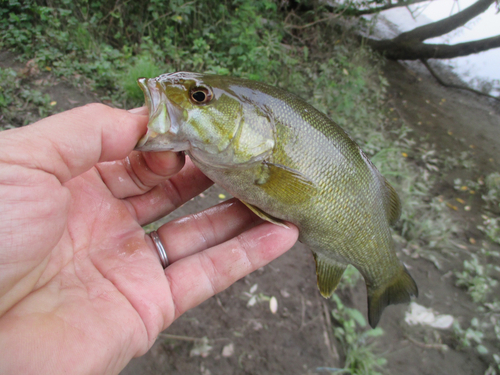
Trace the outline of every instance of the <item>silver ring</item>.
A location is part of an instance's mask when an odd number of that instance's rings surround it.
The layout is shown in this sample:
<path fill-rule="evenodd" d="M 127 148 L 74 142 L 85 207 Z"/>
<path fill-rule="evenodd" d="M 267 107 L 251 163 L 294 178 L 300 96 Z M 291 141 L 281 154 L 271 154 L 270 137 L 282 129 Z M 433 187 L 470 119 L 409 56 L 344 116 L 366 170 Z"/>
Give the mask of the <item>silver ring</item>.
<path fill-rule="evenodd" d="M 157 233 L 157 231 L 153 231 L 149 233 L 149 234 L 151 238 L 152 239 L 158 253 L 162 267 L 165 269 L 168 267 L 169 263 L 167 255 L 164 247 Z"/>

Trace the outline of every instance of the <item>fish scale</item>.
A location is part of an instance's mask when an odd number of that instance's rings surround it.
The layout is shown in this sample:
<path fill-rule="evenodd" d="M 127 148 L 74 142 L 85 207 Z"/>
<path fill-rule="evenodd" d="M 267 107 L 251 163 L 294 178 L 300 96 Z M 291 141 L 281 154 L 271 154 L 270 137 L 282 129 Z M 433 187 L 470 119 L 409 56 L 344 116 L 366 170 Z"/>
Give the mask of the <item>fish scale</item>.
<path fill-rule="evenodd" d="M 376 326 L 386 305 L 407 302 L 419 293 L 416 284 L 396 255 L 390 227 L 399 218 L 400 202 L 397 194 L 357 145 L 335 122 L 295 95 L 263 83 L 232 77 L 180 72 L 149 79 L 140 79 L 139 83 L 144 92 L 150 115 L 147 134 L 138 143 L 138 149 L 148 151 L 184 151 L 207 176 L 243 202 L 260 217 L 279 225 L 289 221 L 299 228 L 299 239 L 312 250 L 316 263 L 318 286 L 322 295 L 328 297 L 334 292 L 347 265 L 352 264 L 360 271 L 366 281 L 368 300 L 368 318 L 372 327 Z"/>

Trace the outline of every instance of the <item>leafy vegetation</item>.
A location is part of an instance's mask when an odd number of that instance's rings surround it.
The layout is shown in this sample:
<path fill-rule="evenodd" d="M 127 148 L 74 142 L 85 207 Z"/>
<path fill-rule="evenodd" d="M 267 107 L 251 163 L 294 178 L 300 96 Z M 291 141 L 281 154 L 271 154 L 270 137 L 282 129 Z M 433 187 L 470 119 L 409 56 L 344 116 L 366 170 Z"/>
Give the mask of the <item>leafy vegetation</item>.
<path fill-rule="evenodd" d="M 494 287 L 498 284 L 498 281 L 490 277 L 491 271 L 498 267 L 491 264 L 482 264 L 476 254 L 472 254 L 472 259 L 464 261 L 464 270 L 456 273 L 457 281 L 457 285 L 466 287 L 468 292 L 476 303 L 482 303 L 486 302 L 486 297 L 492 292 Z M 500 256 L 496 252 L 495 255 Z"/>
<path fill-rule="evenodd" d="M 283 65 L 281 41 L 283 37 L 282 15 L 276 12 L 277 4 L 270 0 L 248 1 L 235 1 L 227 4 L 214 1 L 173 1 L 119 2 L 102 0 L 93 2 L 60 0 L 50 2 L 51 6 L 45 6 L 42 1 L 31 0 L 20 2 L 11 0 L 0 11 L 0 42 L 2 47 L 15 49 L 26 59 L 34 58 L 39 66 L 50 68 L 54 74 L 69 78 L 74 82 L 83 80 L 92 87 L 106 90 L 115 102 L 121 102 L 125 105 L 137 105 L 142 103 L 142 98 L 130 83 L 136 78 L 174 70 L 199 71 L 245 76 L 254 79 L 277 81 L 283 74 Z"/>
<path fill-rule="evenodd" d="M 23 122 L 16 125 L 25 125 L 34 121 L 41 117 L 44 117 L 52 113 L 51 98 L 37 88 L 34 88 L 24 82 L 22 76 L 13 69 L 9 68 L 4 69 L 0 67 L 0 110 L 1 114 L 0 130 L 14 127 L 16 112 L 23 112 Z"/>
<path fill-rule="evenodd" d="M 334 328 L 334 334 L 341 344 L 344 350 L 345 356 L 345 364 L 343 369 L 336 369 L 331 373 L 339 374 L 380 375 L 378 371 L 388 362 L 381 356 L 374 353 L 372 345 L 370 343 L 370 339 L 383 335 L 383 331 L 380 327 L 369 330 L 364 330 L 367 324 L 363 314 L 356 309 L 349 308 L 344 305 L 335 293 L 332 298 L 336 306 L 332 312 L 333 319 L 338 322 L 338 326 Z"/>

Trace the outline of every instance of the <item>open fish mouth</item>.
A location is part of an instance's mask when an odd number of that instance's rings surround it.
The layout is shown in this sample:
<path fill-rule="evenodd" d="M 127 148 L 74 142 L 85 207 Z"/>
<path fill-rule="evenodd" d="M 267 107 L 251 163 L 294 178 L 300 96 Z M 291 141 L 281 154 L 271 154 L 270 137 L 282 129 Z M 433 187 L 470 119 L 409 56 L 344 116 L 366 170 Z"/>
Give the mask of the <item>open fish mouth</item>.
<path fill-rule="evenodd" d="M 182 116 L 182 109 L 177 106 L 168 99 L 165 93 L 165 84 L 156 78 L 138 78 L 138 84 L 145 96 L 145 103 L 148 109 L 149 115 L 148 129 L 146 134 L 139 140 L 135 148 L 136 150 L 145 151 L 182 151 L 187 149 L 186 143 L 176 140 L 178 134 L 180 121 Z"/>

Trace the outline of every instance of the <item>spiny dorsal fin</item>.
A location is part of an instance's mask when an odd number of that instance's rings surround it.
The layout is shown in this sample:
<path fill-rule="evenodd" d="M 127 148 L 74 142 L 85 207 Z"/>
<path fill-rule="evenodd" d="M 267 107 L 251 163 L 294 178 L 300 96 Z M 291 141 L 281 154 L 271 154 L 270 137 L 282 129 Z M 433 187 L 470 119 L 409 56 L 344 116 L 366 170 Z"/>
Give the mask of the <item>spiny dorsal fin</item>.
<path fill-rule="evenodd" d="M 263 211 L 259 208 L 244 201 L 240 201 L 243 203 L 253 212 L 259 217 L 264 220 L 273 223 L 273 224 L 287 228 L 289 228 L 283 221 L 268 214 Z"/>
<path fill-rule="evenodd" d="M 387 214 L 387 218 L 390 225 L 394 225 L 398 220 L 401 214 L 401 203 L 398 195 L 396 191 L 390 184 L 387 180 L 374 165 L 363 152 L 364 151 L 360 150 L 361 155 L 367 164 L 378 178 L 382 185 L 381 189 L 383 189 L 386 210 Z"/>
<path fill-rule="evenodd" d="M 386 207 L 388 220 L 390 225 L 394 225 L 398 220 L 401 214 L 401 203 L 398 195 L 395 189 L 391 186 L 387 180 L 383 177 L 385 185 L 386 193 Z"/>
<path fill-rule="evenodd" d="M 418 297 L 418 289 L 416 284 L 404 265 L 401 265 L 400 271 L 389 283 L 376 289 L 374 289 L 367 285 L 368 303 L 368 313 L 369 323 L 372 328 L 376 327 L 379 321 L 383 311 L 388 305 L 410 302 L 412 296 Z"/>
<path fill-rule="evenodd" d="M 316 264 L 317 284 L 321 294 L 323 297 L 328 298 L 333 294 L 338 285 L 347 266 L 336 261 L 327 258 L 318 254 L 313 251 L 313 253 Z"/>

